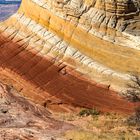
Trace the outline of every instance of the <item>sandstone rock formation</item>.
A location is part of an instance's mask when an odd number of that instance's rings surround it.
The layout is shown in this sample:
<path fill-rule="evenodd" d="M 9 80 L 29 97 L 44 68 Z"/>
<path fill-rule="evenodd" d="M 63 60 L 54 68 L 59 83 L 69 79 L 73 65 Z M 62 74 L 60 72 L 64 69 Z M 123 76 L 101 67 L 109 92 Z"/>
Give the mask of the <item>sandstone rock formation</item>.
<path fill-rule="evenodd" d="M 19 11 L 8 20 L 0 24 L 0 65 L 1 69 L 0 74 L 6 76 L 1 76 L 3 81 L 6 79 L 10 78 L 17 88 L 22 89 L 22 94 L 28 97 L 38 103 L 54 108 L 55 106 L 70 105 L 70 104 L 87 107 L 91 107 L 96 106 L 105 110 L 112 110 L 130 113 L 133 109 L 133 105 L 117 96 L 112 90 L 119 91 L 124 90 L 131 77 L 129 73 L 137 72 L 139 75 L 140 69 L 140 55 L 139 51 L 140 47 L 139 35 L 140 35 L 139 28 L 140 18 L 139 14 L 140 6 L 139 0 L 68 0 L 23 0 Z M 122 106 L 118 106 L 119 103 Z"/>
<path fill-rule="evenodd" d="M 12 87 L 0 83 L 0 139 L 3 140 L 17 140 L 15 139 L 24 140 L 63 140 L 62 138 L 60 139 L 58 135 L 63 132 L 69 129 L 73 128 L 73 126 L 65 123 L 63 122 L 57 121 L 51 118 L 51 113 L 41 106 L 35 104 L 27 100 L 20 96 L 16 90 Z"/>

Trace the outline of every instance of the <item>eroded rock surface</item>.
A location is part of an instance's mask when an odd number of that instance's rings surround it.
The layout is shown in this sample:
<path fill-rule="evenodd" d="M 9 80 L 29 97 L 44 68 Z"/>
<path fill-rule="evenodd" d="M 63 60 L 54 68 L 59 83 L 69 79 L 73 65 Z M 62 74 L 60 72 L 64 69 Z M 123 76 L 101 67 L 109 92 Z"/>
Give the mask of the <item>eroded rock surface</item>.
<path fill-rule="evenodd" d="M 0 65 L 1 69 L 0 73 L 6 75 L 13 80 L 16 86 L 22 88 L 22 94 L 33 100 L 37 103 L 51 105 L 76 105 L 84 107 L 91 107 L 96 106 L 105 110 L 113 110 L 129 113 L 134 109 L 134 105 L 117 96 L 112 90 L 119 91 L 125 90 L 126 86 L 130 81 L 131 77 L 130 73 L 137 72 L 139 75 L 140 69 L 140 55 L 139 51 L 140 47 L 139 34 L 140 24 L 140 18 L 139 14 L 140 4 L 139 0 L 116 0 L 112 1 L 108 0 L 23 0 L 19 11 L 8 20 L 0 24 Z M 121 107 L 117 105 L 121 103 Z"/>
<path fill-rule="evenodd" d="M 66 130 L 72 128 L 72 125 L 69 125 L 59 121 L 57 121 L 51 118 L 51 113 L 41 106 L 35 104 L 20 96 L 14 88 L 0 83 L 0 139 L 3 140 L 17 140 L 15 139 L 22 140 L 64 140 L 61 138 L 59 138 L 61 133 L 62 133 Z"/>

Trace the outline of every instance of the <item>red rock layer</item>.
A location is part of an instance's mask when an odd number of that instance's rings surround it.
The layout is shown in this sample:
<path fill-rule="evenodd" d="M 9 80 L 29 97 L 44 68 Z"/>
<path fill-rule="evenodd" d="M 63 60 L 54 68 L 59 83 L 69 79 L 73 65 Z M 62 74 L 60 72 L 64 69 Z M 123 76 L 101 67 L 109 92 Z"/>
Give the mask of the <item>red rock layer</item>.
<path fill-rule="evenodd" d="M 95 85 L 83 78 L 78 73 L 74 72 L 62 63 L 56 63 L 53 59 L 46 57 L 39 56 L 35 50 L 27 50 L 26 48 L 27 44 L 17 45 L 19 44 L 14 43 L 10 40 L 0 36 L 0 45 L 1 43 L 0 52 L 0 67 L 1 69 L 0 74 L 5 74 L 13 80 L 16 86 L 17 85 L 22 91 L 21 93 L 31 99 L 37 103 L 43 104 L 45 106 L 52 107 L 56 105 L 61 105 L 65 104 L 69 105 L 85 107 L 91 108 L 96 107 L 103 111 L 112 111 L 126 114 L 133 113 L 135 105 L 119 97 L 115 92 L 111 91 L 104 87 Z"/>

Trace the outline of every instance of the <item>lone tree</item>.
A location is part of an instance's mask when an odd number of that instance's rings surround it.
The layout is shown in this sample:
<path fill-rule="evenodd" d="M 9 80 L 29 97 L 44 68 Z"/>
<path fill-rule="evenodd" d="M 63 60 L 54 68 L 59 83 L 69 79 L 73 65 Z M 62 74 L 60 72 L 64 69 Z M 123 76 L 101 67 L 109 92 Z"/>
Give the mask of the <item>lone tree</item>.
<path fill-rule="evenodd" d="M 140 106 L 136 108 L 135 111 L 134 115 L 130 116 L 127 120 L 127 123 L 132 126 L 137 126 L 139 131 L 140 131 Z"/>
<path fill-rule="evenodd" d="M 132 84 L 128 84 L 128 90 L 126 92 L 126 96 L 129 101 L 134 102 L 140 102 L 140 76 L 136 75 L 132 75 L 131 81 L 132 79 Z M 138 106 L 135 110 L 134 116 L 133 114 L 131 117 L 129 117 L 127 121 L 128 121 L 128 124 L 137 126 L 139 127 L 138 130 L 140 130 L 140 106 Z"/>
<path fill-rule="evenodd" d="M 132 75 L 131 82 L 132 80 L 132 84 L 128 84 L 128 90 L 126 92 L 126 97 L 129 101 L 134 102 L 139 102 L 140 100 L 140 76 L 136 75 Z"/>

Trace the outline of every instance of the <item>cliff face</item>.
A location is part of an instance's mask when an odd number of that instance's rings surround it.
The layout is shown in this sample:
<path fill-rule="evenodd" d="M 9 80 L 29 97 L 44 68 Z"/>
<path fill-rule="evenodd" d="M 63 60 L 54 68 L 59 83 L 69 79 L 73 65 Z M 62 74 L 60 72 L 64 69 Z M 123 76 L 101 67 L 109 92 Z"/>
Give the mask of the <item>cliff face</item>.
<path fill-rule="evenodd" d="M 129 72 L 140 72 L 140 55 L 139 51 L 140 47 L 140 43 L 139 39 L 140 31 L 139 1 L 129 0 L 51 0 L 23 0 L 19 11 L 8 20 L 0 24 L 0 42 L 2 47 L 0 49 L 0 60 L 1 72 L 17 82 L 20 87 L 28 87 L 25 91 L 23 89 L 23 94 L 30 97 L 37 102 L 54 105 L 55 104 L 71 104 L 89 107 L 95 105 L 100 107 L 107 106 L 106 109 L 110 109 L 110 104 L 103 102 L 98 93 L 102 93 L 102 97 L 104 96 L 106 100 L 111 100 L 117 104 L 124 101 L 119 98 L 115 98 L 116 96 L 110 89 L 118 91 L 125 89 L 126 84 L 130 81 L 131 75 L 130 77 Z M 97 104 L 92 102 L 98 98 Z M 109 97 L 107 93 L 109 92 L 113 96 Z M 124 108 L 126 108 L 127 103 L 124 103 Z M 17 75 L 14 79 L 12 75 Z M 41 94 L 36 93 L 41 91 Z M 113 101 L 114 97 L 116 101 Z"/>

